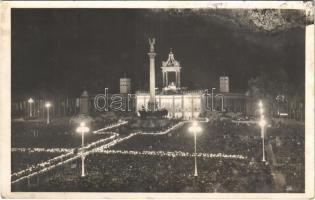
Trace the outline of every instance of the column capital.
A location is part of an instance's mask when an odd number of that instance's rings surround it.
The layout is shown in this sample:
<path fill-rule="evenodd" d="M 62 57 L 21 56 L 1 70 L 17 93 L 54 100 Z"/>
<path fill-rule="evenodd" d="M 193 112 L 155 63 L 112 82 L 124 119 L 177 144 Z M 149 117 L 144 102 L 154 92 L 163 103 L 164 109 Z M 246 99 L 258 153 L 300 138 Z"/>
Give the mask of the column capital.
<path fill-rule="evenodd" d="M 155 58 L 156 54 L 157 53 L 151 52 L 148 53 L 150 59 L 153 58 Z"/>

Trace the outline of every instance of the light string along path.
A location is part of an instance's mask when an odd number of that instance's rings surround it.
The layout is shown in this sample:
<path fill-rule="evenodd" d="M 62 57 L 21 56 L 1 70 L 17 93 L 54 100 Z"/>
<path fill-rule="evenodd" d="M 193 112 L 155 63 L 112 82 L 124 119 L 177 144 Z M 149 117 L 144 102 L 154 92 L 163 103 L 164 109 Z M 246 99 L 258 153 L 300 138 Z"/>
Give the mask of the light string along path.
<path fill-rule="evenodd" d="M 32 165 L 26 169 L 20 171 L 15 173 L 11 174 L 11 178 L 13 178 L 30 173 L 34 171 L 39 170 L 42 168 L 47 167 L 52 164 L 59 161 L 63 161 L 63 160 L 68 158 L 71 156 L 75 156 L 74 151 L 74 149 L 58 148 L 12 148 L 11 151 L 14 152 L 26 152 L 30 153 L 37 152 L 58 153 L 68 152 L 66 153 L 61 155 L 53 158 L 41 163 Z M 83 148 L 79 148 L 77 152 L 91 148 L 95 147 L 100 144 L 106 142 L 115 138 L 119 136 L 119 134 L 114 132 L 105 133 L 113 135 L 109 137 L 104 139 L 101 139 L 95 142 L 89 144 Z M 92 133 L 96 134 L 100 133 L 103 131 L 118 127 L 124 125 L 128 123 L 128 121 L 117 121 L 119 122 L 115 124 L 111 124 L 101 129 L 97 130 Z"/>
<path fill-rule="evenodd" d="M 164 131 L 153 133 L 148 133 L 138 132 L 132 133 L 125 137 L 119 137 L 119 134 L 114 132 L 104 132 L 104 131 L 121 126 L 126 124 L 126 121 L 124 121 L 98 130 L 93 132 L 97 134 L 110 134 L 111 136 L 107 138 L 96 141 L 87 145 L 83 148 L 79 148 L 77 154 L 74 153 L 74 149 L 68 149 L 69 151 L 65 154 L 58 156 L 41 163 L 32 166 L 28 168 L 12 174 L 10 179 L 16 179 L 10 182 L 13 183 L 17 183 L 21 181 L 46 172 L 60 166 L 70 162 L 81 157 L 82 155 L 82 150 L 84 150 L 83 156 L 86 156 L 92 153 L 117 154 L 130 155 L 148 155 L 152 156 L 185 157 L 192 157 L 196 155 L 193 153 L 177 151 L 172 152 L 158 151 L 142 151 L 112 150 L 106 150 L 109 148 L 119 143 L 129 139 L 134 136 L 139 135 L 163 135 L 182 126 L 191 121 L 183 121 L 178 123 Z M 247 156 L 237 155 L 230 155 L 222 153 L 197 153 L 196 156 L 206 158 L 219 158 L 242 159 L 247 159 Z M 57 152 L 68 151 L 64 148 L 54 148 L 50 149 L 36 148 L 13 148 L 13 151 L 26 152 L 46 152 Z M 205 120 L 200 120 L 200 122 L 208 122 L 207 118 L 203 119 Z"/>
<path fill-rule="evenodd" d="M 124 125 L 128 124 L 128 121 L 119 120 L 117 123 L 113 124 L 111 124 L 101 129 L 94 131 L 93 130 L 93 134 L 101 134 L 105 131 L 110 129 L 117 128 Z"/>
<path fill-rule="evenodd" d="M 94 150 L 93 152 L 101 153 L 105 154 L 122 155 L 147 155 L 151 156 L 170 157 L 194 157 L 195 153 L 186 152 L 178 151 L 143 151 L 123 150 Z M 196 156 L 202 158 L 218 158 L 235 159 L 239 159 L 243 160 L 247 159 L 247 157 L 242 155 L 233 154 L 215 153 L 196 153 Z"/>
<path fill-rule="evenodd" d="M 44 168 L 45 170 L 45 168 L 55 164 L 56 166 L 58 163 L 59 162 L 65 162 L 68 160 L 66 159 L 71 159 L 71 156 L 76 157 L 77 155 L 76 153 L 75 155 L 74 149 L 71 149 L 70 152 L 61 155 L 53 158 L 41 163 L 34 165 L 32 165 L 28 168 L 15 173 L 11 174 L 11 178 L 20 177 L 18 176 L 24 175 L 28 173 L 30 173 L 34 171 L 40 170 Z M 89 144 L 83 148 L 79 148 L 78 151 L 78 152 L 82 152 L 80 151 L 84 150 L 90 149 L 90 151 L 96 147 L 96 146 L 109 141 L 113 140 L 113 139 L 118 137 L 118 134 L 116 133 L 107 138 L 99 140 L 95 142 Z M 30 150 L 30 152 L 42 152 L 44 151 L 40 148 L 36 149 L 36 148 Z M 54 150 L 50 149 L 46 149 L 46 152 L 51 152 Z"/>

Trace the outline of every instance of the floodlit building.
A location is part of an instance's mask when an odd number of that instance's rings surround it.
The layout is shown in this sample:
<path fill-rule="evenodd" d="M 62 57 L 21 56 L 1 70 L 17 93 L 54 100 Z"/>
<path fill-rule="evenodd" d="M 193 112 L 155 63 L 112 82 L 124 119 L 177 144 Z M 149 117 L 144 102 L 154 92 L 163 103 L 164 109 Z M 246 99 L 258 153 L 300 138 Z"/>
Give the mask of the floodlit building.
<path fill-rule="evenodd" d="M 229 77 L 227 76 L 221 76 L 220 79 L 220 92 L 222 93 L 226 93 L 230 92 L 229 87 Z"/>
<path fill-rule="evenodd" d="M 131 80 L 128 78 L 120 78 L 120 93 L 123 94 L 127 94 L 131 92 Z"/>
<path fill-rule="evenodd" d="M 89 96 L 87 91 L 85 89 L 81 95 L 79 102 L 80 108 L 80 114 L 88 114 L 89 112 Z"/>
<path fill-rule="evenodd" d="M 215 110 L 220 111 L 224 110 L 228 112 L 235 112 L 248 113 L 249 111 L 247 106 L 246 106 L 249 102 L 249 97 L 242 93 L 241 93 L 221 92 L 220 93 L 216 93 L 214 96 L 214 106 Z"/>
<path fill-rule="evenodd" d="M 182 91 L 181 93 L 165 94 L 164 91 L 161 91 L 155 96 L 157 108 L 160 109 L 164 109 L 168 110 L 168 118 L 179 118 L 190 119 L 198 117 L 202 111 L 205 111 L 205 94 L 200 90 L 198 91 Z M 148 106 L 150 97 L 148 92 L 144 92 L 138 91 L 136 94 L 136 110 L 138 111 L 142 109 L 148 109 Z"/>

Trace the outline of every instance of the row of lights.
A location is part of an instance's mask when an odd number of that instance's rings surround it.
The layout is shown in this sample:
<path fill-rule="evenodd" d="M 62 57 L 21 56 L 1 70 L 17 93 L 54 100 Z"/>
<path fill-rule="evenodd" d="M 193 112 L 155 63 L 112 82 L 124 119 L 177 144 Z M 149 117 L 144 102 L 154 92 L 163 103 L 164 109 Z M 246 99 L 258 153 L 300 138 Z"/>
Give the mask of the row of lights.
<path fill-rule="evenodd" d="M 51 123 L 50 122 L 50 118 L 49 113 L 51 105 L 51 104 L 50 102 L 46 102 L 45 105 L 45 106 L 47 109 L 47 124 Z M 31 118 L 32 116 L 32 105 L 34 102 L 35 101 L 31 98 L 29 98 L 28 101 L 30 107 L 29 111 L 30 109 L 30 113 L 29 114 Z"/>

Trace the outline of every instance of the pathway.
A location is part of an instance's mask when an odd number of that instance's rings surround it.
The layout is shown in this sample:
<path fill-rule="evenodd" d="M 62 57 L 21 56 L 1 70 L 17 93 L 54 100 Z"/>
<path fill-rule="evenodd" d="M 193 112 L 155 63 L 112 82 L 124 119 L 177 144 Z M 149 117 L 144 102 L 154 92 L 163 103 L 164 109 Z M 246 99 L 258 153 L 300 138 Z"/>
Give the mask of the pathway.
<path fill-rule="evenodd" d="M 271 162 L 270 166 L 273 178 L 275 185 L 275 192 L 285 192 L 285 188 L 286 184 L 285 176 L 280 171 L 276 169 L 277 164 L 278 165 L 276 157 L 273 151 L 272 146 L 270 143 L 267 143 L 266 147 L 266 151 L 267 157 L 268 158 L 272 161 Z"/>

